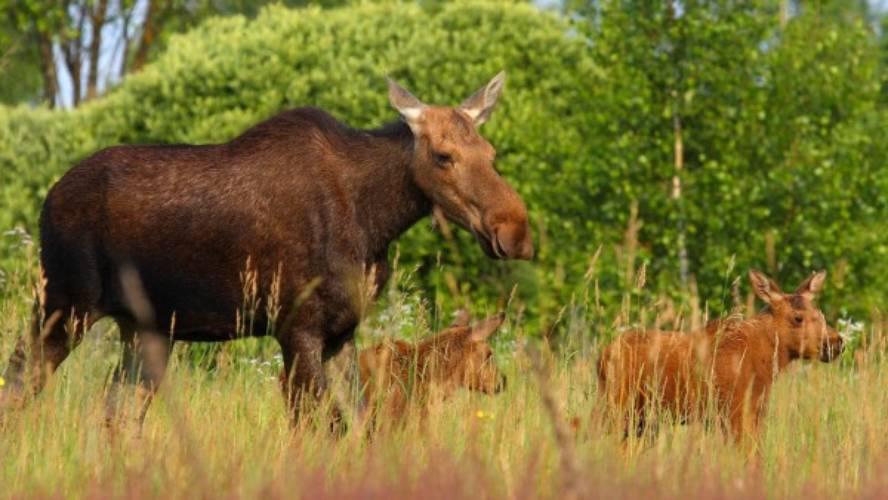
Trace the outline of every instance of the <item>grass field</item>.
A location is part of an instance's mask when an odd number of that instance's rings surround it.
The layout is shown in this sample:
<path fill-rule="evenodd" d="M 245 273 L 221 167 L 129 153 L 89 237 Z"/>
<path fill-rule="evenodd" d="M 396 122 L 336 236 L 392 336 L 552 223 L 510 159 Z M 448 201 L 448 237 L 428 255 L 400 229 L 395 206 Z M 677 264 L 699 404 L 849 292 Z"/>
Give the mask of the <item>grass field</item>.
<path fill-rule="evenodd" d="M 37 400 L 21 412 L 4 416 L 0 431 L 0 497 L 45 496 L 72 498 L 151 497 L 422 498 L 555 497 L 657 498 L 716 497 L 885 497 L 888 493 L 888 364 L 884 321 L 867 322 L 862 333 L 868 344 L 833 364 L 797 363 L 777 381 L 759 454 L 751 459 L 715 430 L 700 424 L 681 426 L 662 421 L 655 439 L 621 441 L 621 434 L 601 418 L 594 366 L 600 346 L 591 333 L 612 332 L 620 318 L 603 316 L 590 304 L 581 304 L 563 320 L 568 337 L 551 349 L 535 340 L 514 313 L 495 342 L 498 362 L 509 379 L 508 390 L 494 397 L 462 391 L 457 398 L 431 406 L 424 421 L 414 407 L 405 428 L 369 439 L 355 419 L 348 372 L 349 352 L 332 367 L 333 394 L 353 424 L 343 438 L 331 438 L 324 430 L 324 412 L 314 412 L 292 431 L 288 426 L 276 377 L 280 366 L 273 341 L 252 339 L 231 343 L 202 360 L 179 344 L 171 369 L 140 433 L 133 424 L 112 437 L 103 425 L 105 388 L 119 352 L 114 326 L 99 322 Z M 387 335 L 427 331 L 428 315 L 413 297 L 391 293 L 359 331 L 359 342 L 365 345 Z M 9 278 L 0 311 L 0 354 L 5 362 L 16 336 L 28 322 L 27 286 Z M 651 311 L 631 310 L 629 318 L 654 317 Z M 578 416 L 579 430 L 568 424 Z"/>

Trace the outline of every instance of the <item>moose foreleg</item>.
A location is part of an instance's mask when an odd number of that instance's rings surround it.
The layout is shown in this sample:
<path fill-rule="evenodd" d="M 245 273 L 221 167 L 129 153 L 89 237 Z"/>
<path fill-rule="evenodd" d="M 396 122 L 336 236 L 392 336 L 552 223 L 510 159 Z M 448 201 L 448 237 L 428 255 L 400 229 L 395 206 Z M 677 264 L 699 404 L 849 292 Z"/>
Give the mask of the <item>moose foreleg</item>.
<path fill-rule="evenodd" d="M 307 331 L 295 331 L 289 336 L 279 340 L 282 350 L 284 368 L 280 378 L 281 386 L 292 424 L 297 426 L 302 411 L 311 407 L 316 407 L 327 390 L 327 384 L 323 366 L 324 342 L 320 334 Z M 338 431 L 342 419 L 335 407 L 330 430 Z"/>
<path fill-rule="evenodd" d="M 106 423 L 113 429 L 122 420 L 134 420 L 140 430 L 151 402 L 165 373 L 172 347 L 172 342 L 168 337 L 152 332 L 141 332 L 133 334 L 122 329 L 123 355 L 120 363 L 115 371 L 114 378 L 106 398 Z M 130 388 L 134 388 L 133 399 L 129 401 Z"/>

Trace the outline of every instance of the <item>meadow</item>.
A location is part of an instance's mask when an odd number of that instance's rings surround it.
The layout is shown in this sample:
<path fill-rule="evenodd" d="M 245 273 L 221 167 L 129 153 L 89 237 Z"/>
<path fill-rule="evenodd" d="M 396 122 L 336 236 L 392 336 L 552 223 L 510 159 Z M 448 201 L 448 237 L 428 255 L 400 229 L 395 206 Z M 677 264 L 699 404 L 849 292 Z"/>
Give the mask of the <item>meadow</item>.
<path fill-rule="evenodd" d="M 122 349 L 112 321 L 98 322 L 37 399 L 20 411 L 0 414 L 0 498 L 751 498 L 883 498 L 888 496 L 888 327 L 884 314 L 888 285 L 888 142 L 881 138 L 888 127 L 888 15 L 867 17 L 855 2 L 614 0 L 557 2 L 560 12 L 534 3 L 467 0 L 458 2 L 332 2 L 337 8 L 269 6 L 251 14 L 217 15 L 163 37 L 163 45 L 142 68 L 74 109 L 50 109 L 34 100 L 0 104 L 0 370 L 30 321 L 37 264 L 39 212 L 50 186 L 73 165 L 99 149 L 119 144 L 224 142 L 283 109 L 316 105 L 355 127 L 372 128 L 397 118 L 386 96 L 385 76 L 393 77 L 430 103 L 454 104 L 505 68 L 508 78 L 501 102 L 481 133 L 497 148 L 497 168 L 526 202 L 537 252 L 533 262 L 496 262 L 486 258 L 468 232 L 419 222 L 389 251 L 394 275 L 357 330 L 357 349 L 391 338 L 417 340 L 449 324 L 457 308 L 468 307 L 476 319 L 505 310 L 507 321 L 491 341 L 509 386 L 497 396 L 461 390 L 453 400 L 409 408 L 405 427 L 371 435 L 359 414 L 353 350 L 346 350 L 327 368 L 333 385 L 326 400 L 291 428 L 277 380 L 282 363 L 275 340 L 249 338 L 223 344 L 176 344 L 171 366 L 141 428 L 131 423 L 110 432 L 105 425 L 105 394 Z M 652 435 L 624 438 L 599 394 L 595 366 L 603 345 L 631 327 L 661 327 L 690 331 L 731 310 L 750 315 L 758 309 L 745 274 L 753 266 L 789 286 L 822 269 L 829 271 L 821 305 L 828 321 L 846 337 L 846 350 L 835 363 L 797 362 L 776 381 L 759 446 L 737 447 L 710 421 L 683 426 L 663 416 Z M 342 408 L 348 429 L 340 438 L 327 433 L 329 408 Z"/>
<path fill-rule="evenodd" d="M 508 390 L 493 396 L 463 390 L 452 400 L 430 403 L 425 420 L 417 406 L 410 407 L 405 427 L 369 436 L 356 408 L 357 394 L 351 369 L 356 351 L 346 350 L 329 367 L 334 386 L 322 407 L 305 415 L 293 429 L 288 424 L 277 378 L 281 363 L 273 340 L 246 339 L 212 347 L 178 344 L 171 368 L 141 430 L 132 422 L 111 433 L 104 425 L 104 392 L 120 351 L 113 322 L 98 323 L 37 400 L 20 412 L 4 415 L 0 429 L 0 481 L 3 497 L 124 498 L 170 497 L 285 498 L 622 498 L 744 497 L 877 498 L 888 494 L 888 437 L 883 429 L 888 416 L 888 363 L 884 320 L 839 326 L 853 340 L 841 360 L 832 364 L 796 362 L 776 383 L 760 445 L 756 452 L 735 445 L 712 424 L 682 426 L 663 417 L 655 434 L 623 442 L 598 394 L 595 364 L 602 342 L 630 325 L 698 325 L 706 308 L 663 307 L 663 303 L 627 289 L 622 308 L 609 312 L 596 303 L 594 293 L 575 301 L 561 319 L 563 335 L 546 339 L 523 320 L 520 308 L 506 306 L 509 319 L 493 340 L 496 361 L 508 378 Z M 418 338 L 449 323 L 450 317 L 412 290 L 412 271 L 398 268 L 393 282 L 359 329 L 357 346 L 373 345 L 384 337 Z M 27 275 L 7 280 L 6 300 L 0 305 L 0 355 L 6 360 L 16 334 L 25 330 L 30 311 Z M 334 402 L 344 409 L 349 428 L 342 438 L 328 435 L 326 412 Z M 597 288 L 593 267 L 586 278 L 589 290 Z M 636 285 L 644 287 L 644 269 L 636 269 Z"/>

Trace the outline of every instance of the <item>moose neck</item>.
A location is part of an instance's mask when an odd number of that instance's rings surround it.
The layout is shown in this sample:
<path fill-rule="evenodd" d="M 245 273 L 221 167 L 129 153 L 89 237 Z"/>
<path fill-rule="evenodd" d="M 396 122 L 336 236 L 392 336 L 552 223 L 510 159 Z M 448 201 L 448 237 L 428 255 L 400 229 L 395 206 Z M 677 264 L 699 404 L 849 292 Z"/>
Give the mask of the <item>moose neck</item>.
<path fill-rule="evenodd" d="M 397 122 L 369 132 L 364 136 L 365 141 L 355 154 L 354 160 L 358 166 L 352 179 L 356 197 L 357 218 L 363 229 L 368 252 L 371 258 L 384 258 L 389 245 L 420 219 L 431 212 L 431 202 L 412 179 L 411 166 L 414 147 L 414 138 L 407 124 Z"/>

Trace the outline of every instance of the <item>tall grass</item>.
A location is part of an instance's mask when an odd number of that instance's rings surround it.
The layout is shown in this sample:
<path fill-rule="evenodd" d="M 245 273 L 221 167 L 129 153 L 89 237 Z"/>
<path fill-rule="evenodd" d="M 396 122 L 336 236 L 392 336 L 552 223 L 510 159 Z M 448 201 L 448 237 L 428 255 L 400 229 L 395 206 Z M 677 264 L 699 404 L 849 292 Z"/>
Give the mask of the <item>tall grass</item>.
<path fill-rule="evenodd" d="M 819 497 L 888 495 L 888 366 L 884 320 L 876 316 L 865 324 L 853 352 L 834 365 L 796 363 L 775 385 L 759 456 L 751 459 L 717 430 L 698 424 L 681 426 L 664 419 L 653 439 L 622 441 L 622 433 L 607 419 L 597 387 L 594 365 L 602 342 L 632 324 L 700 325 L 704 314 L 697 297 L 679 305 L 644 293 L 644 271 L 630 263 L 623 303 L 610 311 L 598 302 L 593 258 L 585 290 L 554 319 L 558 335 L 540 337 L 513 306 L 503 332 L 494 337 L 498 363 L 508 378 L 508 389 L 496 397 L 466 392 L 427 408 L 427 418 L 421 419 L 419 408 L 411 408 L 405 426 L 369 439 L 354 410 L 358 396 L 350 368 L 355 352 L 347 350 L 331 366 L 331 398 L 345 407 L 351 427 L 340 439 L 328 435 L 325 410 L 310 413 L 293 429 L 288 424 L 277 379 L 280 363 L 273 340 L 248 339 L 203 352 L 206 362 L 195 362 L 195 350 L 178 345 L 165 381 L 140 433 L 133 424 L 112 435 L 104 427 L 104 393 L 120 350 L 112 322 L 97 324 L 36 401 L 17 413 L 4 415 L 0 424 L 0 496 L 60 496 L 68 498 L 147 497 L 398 498 L 561 497 L 568 493 L 583 497 Z M 393 283 L 359 330 L 358 343 L 366 347 L 386 336 L 417 338 L 448 322 L 448 316 L 412 291 L 410 269 L 397 268 Z M 18 333 L 25 331 L 30 311 L 27 272 L 5 277 L 6 299 L 0 305 L 0 355 L 6 360 Z"/>

